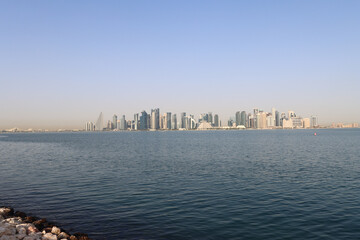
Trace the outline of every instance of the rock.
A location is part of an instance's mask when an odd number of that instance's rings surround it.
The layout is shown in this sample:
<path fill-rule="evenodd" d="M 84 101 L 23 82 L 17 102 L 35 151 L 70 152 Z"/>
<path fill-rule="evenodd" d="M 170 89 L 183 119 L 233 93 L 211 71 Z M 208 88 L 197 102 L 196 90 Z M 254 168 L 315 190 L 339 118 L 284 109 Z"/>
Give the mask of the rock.
<path fill-rule="evenodd" d="M 47 234 L 43 235 L 42 239 L 45 240 L 57 240 L 57 236 L 50 233 L 45 233 Z"/>
<path fill-rule="evenodd" d="M 28 229 L 28 234 L 34 233 L 38 232 L 38 229 L 34 226 L 29 226 Z"/>
<path fill-rule="evenodd" d="M 61 231 L 60 228 L 59 228 L 55 226 L 53 226 L 51 232 L 52 233 L 58 235 L 62 232 Z"/>
<path fill-rule="evenodd" d="M 15 235 L 16 233 L 16 228 L 12 227 L 13 226 L 3 225 L 5 227 L 0 227 L 0 237 L 7 235 Z"/>
<path fill-rule="evenodd" d="M 14 218 L 8 218 L 4 220 L 6 222 L 12 225 L 17 225 L 22 223 L 21 218 L 17 217 L 12 217 Z"/>
<path fill-rule="evenodd" d="M 41 232 L 46 226 L 47 228 L 48 224 L 45 218 L 38 220 L 33 222 L 33 223 L 37 229 L 39 229 Z"/>
<path fill-rule="evenodd" d="M 59 239 L 68 239 L 70 237 L 69 234 L 65 233 L 66 232 L 61 232 L 58 236 Z"/>
<path fill-rule="evenodd" d="M 27 216 L 24 212 L 16 211 L 14 215 L 14 216 L 19 217 L 23 219 Z"/>
<path fill-rule="evenodd" d="M 43 229 L 45 230 L 44 231 L 47 233 L 51 233 L 52 229 L 51 227 L 47 227 Z"/>
<path fill-rule="evenodd" d="M 24 240 L 36 240 L 40 238 L 35 238 L 32 236 L 27 236 L 22 239 Z"/>
<path fill-rule="evenodd" d="M 13 208 L 3 207 L 4 208 L 0 208 L 0 216 L 1 214 L 4 218 L 6 217 L 10 217 L 14 215 L 14 210 Z"/>
<path fill-rule="evenodd" d="M 21 240 L 27 236 L 26 234 L 18 234 L 16 235 L 15 235 L 17 239 L 20 239 Z"/>
<path fill-rule="evenodd" d="M 28 236 L 32 237 L 36 239 L 42 239 L 40 238 L 44 235 L 42 234 L 44 233 L 38 232 L 34 233 L 30 233 Z"/>
<path fill-rule="evenodd" d="M 90 239 L 87 234 L 81 233 L 75 233 L 74 235 L 76 236 L 78 240 L 90 240 Z"/>
<path fill-rule="evenodd" d="M 17 231 L 20 235 L 26 235 L 27 233 L 27 229 L 25 227 L 21 226 L 20 227 L 16 227 Z"/>
<path fill-rule="evenodd" d="M 36 218 L 31 216 L 26 216 L 28 217 L 25 217 L 24 221 L 27 223 L 32 223 L 36 221 Z"/>
<path fill-rule="evenodd" d="M 5 235 L 1 237 L 0 240 L 17 240 L 15 236 L 14 236 Z"/>
<path fill-rule="evenodd" d="M 78 240 L 76 236 L 72 235 L 70 236 L 70 240 Z"/>

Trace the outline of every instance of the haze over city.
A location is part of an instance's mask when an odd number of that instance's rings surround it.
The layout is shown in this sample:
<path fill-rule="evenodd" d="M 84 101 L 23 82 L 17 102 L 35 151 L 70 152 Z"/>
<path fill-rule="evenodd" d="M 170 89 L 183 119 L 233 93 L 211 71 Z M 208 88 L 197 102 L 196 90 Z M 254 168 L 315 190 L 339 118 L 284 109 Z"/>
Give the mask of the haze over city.
<path fill-rule="evenodd" d="M 234 116 L 236 111 L 251 111 L 254 107 L 270 111 L 272 107 L 284 112 L 291 110 L 302 116 L 317 115 L 320 124 L 360 122 L 359 97 L 360 26 L 359 1 L 183 1 L 108 1 L 104 2 L 88 1 L 65 2 L 61 1 L 0 1 L 0 84 L 0 129 L 15 127 L 26 128 L 84 128 L 84 122 L 95 121 L 101 111 L 107 121 L 113 114 L 125 115 L 130 119 L 136 113 L 158 107 L 164 112 L 180 113 L 185 112 L 197 116 L 204 112 L 216 112 L 223 122 Z"/>

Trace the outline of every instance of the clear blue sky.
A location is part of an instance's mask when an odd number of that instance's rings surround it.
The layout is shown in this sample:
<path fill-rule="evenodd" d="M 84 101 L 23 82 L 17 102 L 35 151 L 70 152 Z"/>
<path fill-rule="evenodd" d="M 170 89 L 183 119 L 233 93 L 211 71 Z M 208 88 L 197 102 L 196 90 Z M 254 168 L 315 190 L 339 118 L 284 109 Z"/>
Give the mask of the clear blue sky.
<path fill-rule="evenodd" d="M 250 110 L 256 106 L 268 112 L 273 106 L 280 111 L 293 110 L 304 117 L 314 114 L 318 115 L 320 123 L 329 123 L 333 121 L 360 122 L 360 1 L 303 0 L 299 1 L 150 1 L 8 1 L 0 0 L 0 129 L 12 127 L 82 128 L 85 121 L 95 121 L 101 110 L 108 120 L 114 113 L 132 118 L 134 113 L 159 107 L 161 112 L 168 111 L 175 113 L 184 111 L 197 115 L 202 112 L 217 112 L 224 122 L 238 110 Z"/>

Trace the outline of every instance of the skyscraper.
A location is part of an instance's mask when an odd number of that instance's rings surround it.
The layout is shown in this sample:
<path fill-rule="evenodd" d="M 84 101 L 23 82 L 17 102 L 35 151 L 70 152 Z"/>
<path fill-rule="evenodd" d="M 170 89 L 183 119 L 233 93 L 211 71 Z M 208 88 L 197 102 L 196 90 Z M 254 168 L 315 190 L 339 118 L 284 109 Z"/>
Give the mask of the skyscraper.
<path fill-rule="evenodd" d="M 278 127 L 280 126 L 280 113 L 277 111 L 275 111 L 275 126 Z"/>
<path fill-rule="evenodd" d="M 120 130 L 127 130 L 127 123 L 125 119 L 125 115 L 124 114 L 120 120 Z"/>
<path fill-rule="evenodd" d="M 214 127 L 220 127 L 219 121 L 219 117 L 218 114 L 215 114 L 214 117 Z"/>
<path fill-rule="evenodd" d="M 208 115 L 208 121 L 211 125 L 213 122 L 213 116 L 212 112 L 209 112 Z"/>
<path fill-rule="evenodd" d="M 312 122 L 310 123 L 312 128 L 318 127 L 318 120 L 317 116 L 311 116 L 310 121 Z"/>
<path fill-rule="evenodd" d="M 144 112 L 141 112 L 140 121 L 140 128 L 141 130 L 145 130 L 148 129 L 148 113 L 147 115 L 146 111 L 142 111 Z"/>
<path fill-rule="evenodd" d="M 269 125 L 273 127 L 276 126 L 276 109 L 274 108 L 272 108 L 272 112 L 271 125 Z"/>
<path fill-rule="evenodd" d="M 85 126 L 85 131 L 94 131 L 95 126 L 94 125 L 92 122 L 87 122 Z"/>
<path fill-rule="evenodd" d="M 240 125 L 247 127 L 246 124 L 246 117 L 247 119 L 246 112 L 244 111 L 241 112 L 240 121 Z"/>
<path fill-rule="evenodd" d="M 170 130 L 171 128 L 171 112 L 167 112 L 166 117 L 166 128 Z"/>
<path fill-rule="evenodd" d="M 112 125 L 113 123 L 112 129 L 117 129 L 117 115 L 114 114 L 113 116 L 113 120 Z"/>
<path fill-rule="evenodd" d="M 180 128 L 185 128 L 186 126 L 185 127 L 186 123 L 186 113 L 184 112 L 183 111 L 180 115 Z"/>
<path fill-rule="evenodd" d="M 177 129 L 177 116 L 178 115 L 174 114 L 172 116 L 172 129 Z"/>
<path fill-rule="evenodd" d="M 241 121 L 241 112 L 239 111 L 237 111 L 235 115 L 235 120 L 236 126 L 239 126 Z"/>
<path fill-rule="evenodd" d="M 132 129 L 137 130 L 139 129 L 139 114 L 137 113 L 135 114 L 134 115 L 134 128 Z"/>
<path fill-rule="evenodd" d="M 152 109 L 151 112 L 151 129 L 159 129 L 160 127 L 159 121 L 160 113 L 159 108 L 155 108 L 157 109 Z"/>
<path fill-rule="evenodd" d="M 95 126 L 95 130 L 98 131 L 103 131 L 103 125 L 104 127 L 103 122 L 103 116 L 102 112 L 101 112 L 96 122 Z"/>

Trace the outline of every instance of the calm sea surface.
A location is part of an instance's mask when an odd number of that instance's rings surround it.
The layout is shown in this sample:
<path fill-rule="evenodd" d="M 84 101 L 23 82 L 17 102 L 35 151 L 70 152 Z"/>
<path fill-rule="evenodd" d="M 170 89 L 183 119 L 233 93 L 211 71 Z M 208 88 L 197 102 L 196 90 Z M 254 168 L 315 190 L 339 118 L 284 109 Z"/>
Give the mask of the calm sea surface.
<path fill-rule="evenodd" d="M 0 205 L 9 205 L 19 210 L 52 220 L 68 230 L 88 233 L 94 239 L 337 239 L 360 239 L 360 129 L 342 130 L 317 130 L 317 136 L 313 136 L 314 130 L 224 131 L 186 132 L 135 132 L 65 133 L 0 134 Z"/>

